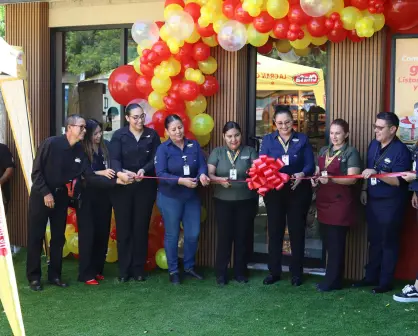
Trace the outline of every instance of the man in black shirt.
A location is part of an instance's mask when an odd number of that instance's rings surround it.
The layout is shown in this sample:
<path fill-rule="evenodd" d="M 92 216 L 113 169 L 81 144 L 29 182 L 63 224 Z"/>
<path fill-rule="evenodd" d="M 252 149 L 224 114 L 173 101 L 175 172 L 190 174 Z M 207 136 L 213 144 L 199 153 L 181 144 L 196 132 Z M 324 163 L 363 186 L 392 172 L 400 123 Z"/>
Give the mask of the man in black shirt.
<path fill-rule="evenodd" d="M 85 183 L 101 187 L 109 187 L 117 184 L 126 184 L 129 180 L 123 181 L 119 178 L 111 180 L 105 177 L 95 175 L 85 154 L 82 146 L 79 142 L 84 138 L 86 122 L 84 118 L 78 115 L 73 115 L 67 118 L 65 127 L 66 131 L 65 135 L 50 137 L 41 144 L 38 150 L 33 164 L 32 177 L 32 187 L 29 202 L 28 229 L 27 270 L 27 276 L 32 290 L 38 291 L 42 290 L 41 280 L 41 262 L 40 257 L 47 223 L 49 218 L 51 231 L 50 252 L 50 262 L 48 266 L 48 280 L 52 284 L 63 288 L 69 286 L 61 280 L 62 258 L 62 252 L 65 241 L 65 233 L 67 209 L 69 204 L 69 198 L 66 184 L 76 179 L 84 178 Z"/>
<path fill-rule="evenodd" d="M 3 201 L 6 214 L 8 209 L 8 204 L 10 200 L 10 187 L 9 183 L 14 171 L 15 165 L 13 157 L 8 147 L 4 144 L 0 144 L 0 184 L 2 191 Z"/>

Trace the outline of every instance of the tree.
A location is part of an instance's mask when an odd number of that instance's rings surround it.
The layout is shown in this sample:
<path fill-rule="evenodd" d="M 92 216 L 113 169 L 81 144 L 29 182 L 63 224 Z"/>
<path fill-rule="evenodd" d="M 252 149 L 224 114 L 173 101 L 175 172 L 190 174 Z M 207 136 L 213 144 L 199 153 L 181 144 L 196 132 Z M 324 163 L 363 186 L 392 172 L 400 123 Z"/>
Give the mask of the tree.
<path fill-rule="evenodd" d="M 119 66 L 120 59 L 121 37 L 121 29 L 114 29 L 112 30 L 99 30 L 79 31 L 67 32 L 65 35 L 65 51 L 66 71 L 76 75 L 85 74 L 86 78 L 99 74 L 104 74 Z"/>
<path fill-rule="evenodd" d="M 0 6 L 0 37 L 4 37 L 5 35 L 5 8 L 4 6 Z"/>

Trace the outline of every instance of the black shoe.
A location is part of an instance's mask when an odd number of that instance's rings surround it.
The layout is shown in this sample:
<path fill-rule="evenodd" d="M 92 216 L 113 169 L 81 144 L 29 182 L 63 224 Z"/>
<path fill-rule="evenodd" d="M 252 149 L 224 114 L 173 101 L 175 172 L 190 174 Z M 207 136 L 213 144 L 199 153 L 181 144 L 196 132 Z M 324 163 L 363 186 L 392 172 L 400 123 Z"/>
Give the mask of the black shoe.
<path fill-rule="evenodd" d="M 330 286 L 318 283 L 317 285 L 316 283 L 316 288 L 318 292 L 328 292 L 336 290 L 341 290 L 342 288 L 343 287 Z"/>
<path fill-rule="evenodd" d="M 384 285 L 386 286 L 379 286 L 372 289 L 372 293 L 375 294 L 380 294 L 388 292 L 393 290 L 393 286 L 389 285 Z"/>
<path fill-rule="evenodd" d="M 368 281 L 366 279 L 362 279 L 362 280 L 353 284 L 352 283 L 352 287 L 357 288 L 365 287 L 369 287 L 378 286 L 378 282 Z"/>
<path fill-rule="evenodd" d="M 30 289 L 34 291 L 42 291 L 43 289 L 41 282 L 38 280 L 34 280 L 35 281 L 31 281 L 29 284 Z"/>
<path fill-rule="evenodd" d="M 219 286 L 223 286 L 227 284 L 227 281 L 225 276 L 218 276 L 216 279 L 216 281 Z"/>
<path fill-rule="evenodd" d="M 194 271 L 194 269 L 184 270 L 185 275 L 186 275 L 190 276 L 199 280 L 203 280 L 203 277 Z"/>
<path fill-rule="evenodd" d="M 266 285 L 270 285 L 275 283 L 281 280 L 281 277 L 279 276 L 275 276 L 271 274 L 270 274 L 263 280 L 263 284 Z"/>
<path fill-rule="evenodd" d="M 147 277 L 143 275 L 141 275 L 133 277 L 134 280 L 138 282 L 143 282 L 147 280 Z"/>
<path fill-rule="evenodd" d="M 395 294 L 393 295 L 393 299 L 398 302 L 408 303 L 411 302 L 418 302 L 418 291 L 416 287 L 412 285 L 407 285 L 402 289 L 401 293 Z"/>
<path fill-rule="evenodd" d="M 118 277 L 118 282 L 123 283 L 129 282 L 130 278 L 128 277 Z"/>
<path fill-rule="evenodd" d="M 236 281 L 239 283 L 248 283 L 248 278 L 244 276 L 236 276 L 235 278 L 235 282 Z"/>
<path fill-rule="evenodd" d="M 169 275 L 169 278 L 170 282 L 174 285 L 180 285 L 180 277 L 178 272 L 174 273 L 170 273 Z"/>
<path fill-rule="evenodd" d="M 293 276 L 291 280 L 291 285 L 294 286 L 301 286 L 302 284 L 302 278 L 298 276 Z"/>
<path fill-rule="evenodd" d="M 69 285 L 61 281 L 61 279 L 57 278 L 56 279 L 50 280 L 49 281 L 50 284 L 63 288 L 69 287 Z"/>

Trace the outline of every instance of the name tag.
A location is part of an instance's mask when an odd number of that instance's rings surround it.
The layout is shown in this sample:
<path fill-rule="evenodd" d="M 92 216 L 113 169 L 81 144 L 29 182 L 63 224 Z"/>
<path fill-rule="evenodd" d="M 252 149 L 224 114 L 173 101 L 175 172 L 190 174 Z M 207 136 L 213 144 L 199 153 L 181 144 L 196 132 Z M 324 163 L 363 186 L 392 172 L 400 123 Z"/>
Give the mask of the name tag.
<path fill-rule="evenodd" d="M 415 171 L 416 171 L 416 161 L 413 162 L 412 170 Z"/>
<path fill-rule="evenodd" d="M 237 170 L 235 169 L 230 169 L 229 176 L 230 180 L 237 180 Z"/>
<path fill-rule="evenodd" d="M 371 178 L 371 185 L 373 186 L 377 185 L 377 178 Z"/>
<path fill-rule="evenodd" d="M 324 177 L 328 177 L 328 172 L 326 171 L 321 171 L 321 176 Z"/>
<path fill-rule="evenodd" d="M 289 155 L 282 155 L 282 160 L 286 167 L 287 166 L 289 165 Z"/>
<path fill-rule="evenodd" d="M 190 169 L 189 165 L 184 165 L 183 168 L 183 172 L 185 176 L 189 176 L 190 174 Z"/>

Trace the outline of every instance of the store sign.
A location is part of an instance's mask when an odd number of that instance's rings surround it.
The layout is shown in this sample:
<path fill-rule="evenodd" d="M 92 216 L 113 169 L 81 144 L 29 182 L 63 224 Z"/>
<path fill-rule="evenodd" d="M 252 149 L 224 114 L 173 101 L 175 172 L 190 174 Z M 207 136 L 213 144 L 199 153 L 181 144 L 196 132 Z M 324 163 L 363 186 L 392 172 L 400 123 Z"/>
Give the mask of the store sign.
<path fill-rule="evenodd" d="M 297 75 L 293 77 L 293 82 L 297 85 L 305 85 L 309 86 L 318 84 L 319 82 L 319 76 L 317 72 L 309 72 L 311 73 L 306 73 Z"/>
<path fill-rule="evenodd" d="M 401 38 L 396 38 L 395 47 L 395 55 L 392 66 L 394 67 L 393 94 L 393 110 L 398 116 L 400 120 L 400 126 L 398 135 L 403 142 L 412 144 L 418 141 L 418 38 Z"/>

